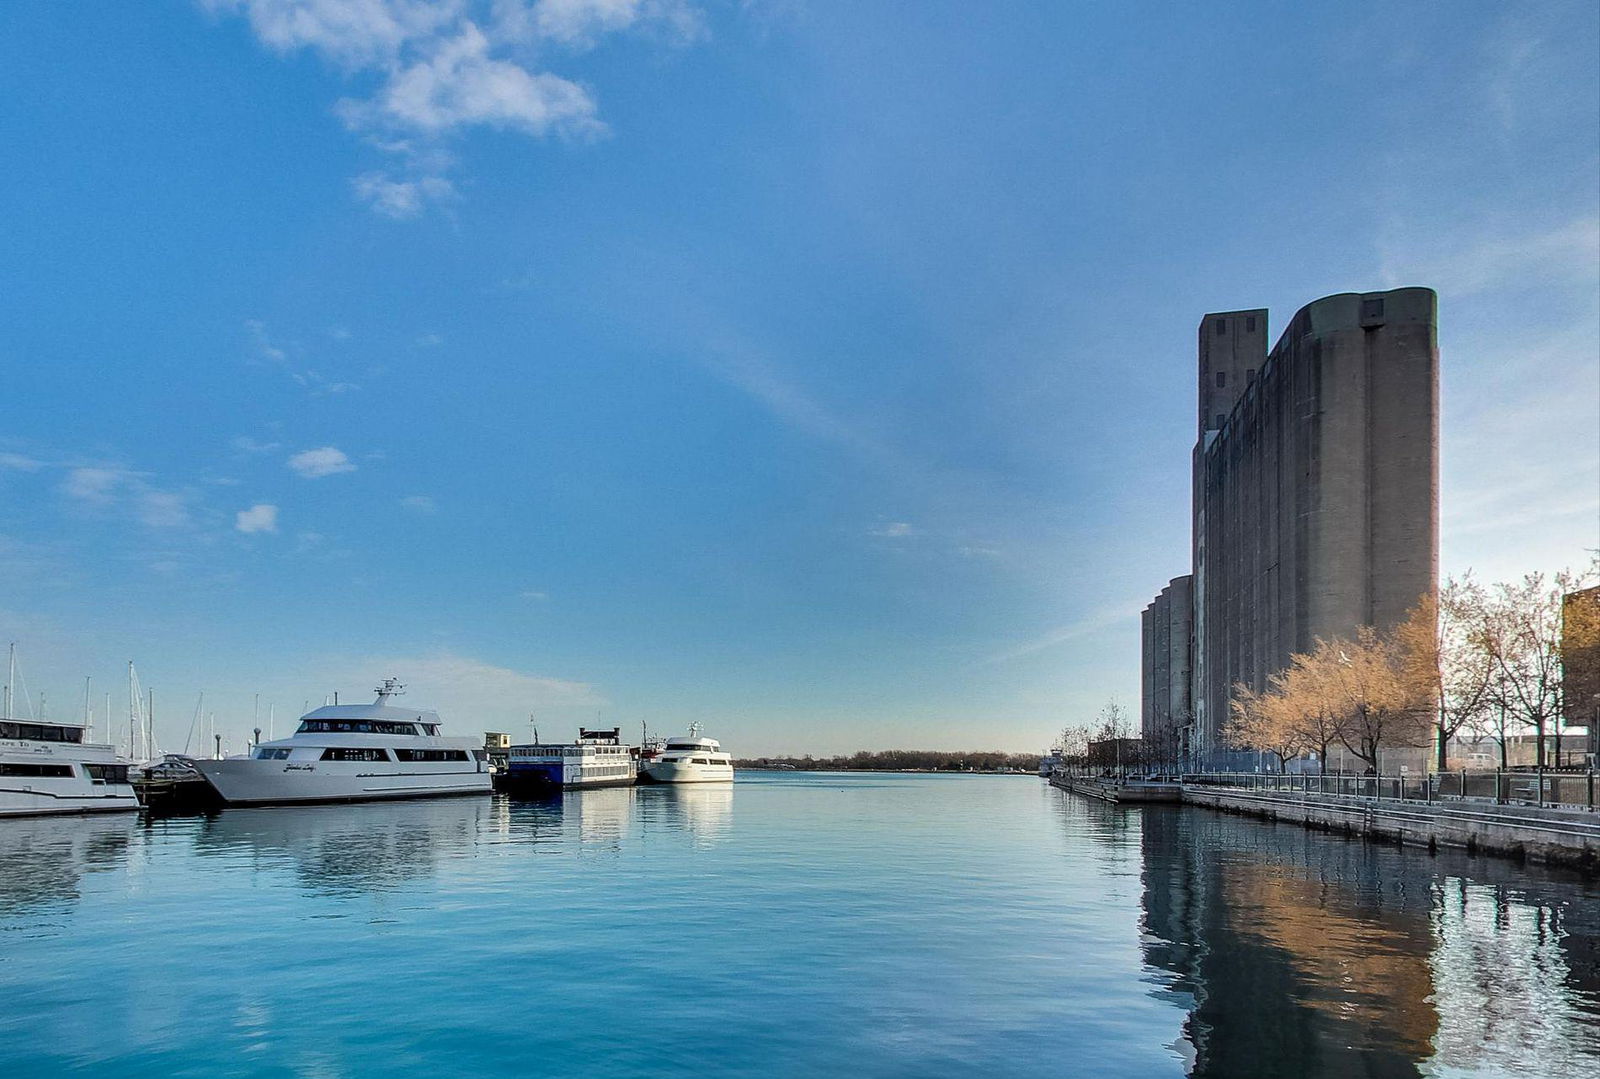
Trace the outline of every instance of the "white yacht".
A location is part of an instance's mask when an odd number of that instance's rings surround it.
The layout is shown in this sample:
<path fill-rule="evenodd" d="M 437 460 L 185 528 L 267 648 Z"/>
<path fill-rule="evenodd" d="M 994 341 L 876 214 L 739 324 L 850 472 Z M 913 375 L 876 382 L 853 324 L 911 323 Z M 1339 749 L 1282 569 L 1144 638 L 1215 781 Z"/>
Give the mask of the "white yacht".
<path fill-rule="evenodd" d="M 128 774 L 132 762 L 118 756 L 113 745 L 85 742 L 85 726 L 55 721 L 37 722 L 8 718 L 0 721 L 0 817 L 135 810 L 140 806 Z"/>
<path fill-rule="evenodd" d="M 485 793 L 491 790 L 491 773 L 485 750 L 471 738 L 441 736 L 438 713 L 397 707 L 389 702 L 404 691 L 396 679 L 388 679 L 378 690 L 374 704 L 326 706 L 304 714 L 295 733 L 287 738 L 260 743 L 248 755 L 192 762 L 227 804 L 266 804 L 347 801 Z"/>
<path fill-rule="evenodd" d="M 505 784 L 511 790 L 540 789 L 578 789 L 633 785 L 637 778 L 637 766 L 633 747 L 621 743 L 620 728 L 593 730 L 580 728 L 579 739 L 573 743 L 536 743 L 513 745 L 509 748 Z"/>
<path fill-rule="evenodd" d="M 726 782 L 735 778 L 731 754 L 722 751 L 718 741 L 700 736 L 700 724 L 691 724 L 689 734 L 685 736 L 669 738 L 662 750 L 645 769 L 643 774 L 649 782 L 662 783 Z"/>

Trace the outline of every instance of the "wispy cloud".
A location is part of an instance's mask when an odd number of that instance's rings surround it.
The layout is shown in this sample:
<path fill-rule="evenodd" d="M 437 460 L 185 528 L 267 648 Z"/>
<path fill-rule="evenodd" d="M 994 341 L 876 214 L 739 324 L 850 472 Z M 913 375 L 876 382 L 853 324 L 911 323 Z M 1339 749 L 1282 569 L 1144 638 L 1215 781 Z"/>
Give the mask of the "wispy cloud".
<path fill-rule="evenodd" d="M 0 453 L 0 469 L 23 472 L 37 472 L 45 467 L 45 463 L 18 453 Z"/>
<path fill-rule="evenodd" d="M 188 496 L 180 492 L 145 490 L 138 495 L 137 510 L 140 519 L 147 527 L 165 529 L 185 527 L 191 520 L 188 503 Z"/>
<path fill-rule="evenodd" d="M 256 440 L 247 436 L 240 436 L 231 441 L 235 449 L 247 454 L 257 455 L 275 452 L 281 449 L 281 443 L 273 441 Z"/>
<path fill-rule="evenodd" d="M 437 505 L 432 497 L 425 495 L 410 495 L 400 499 L 401 507 L 411 512 L 426 515 L 437 512 Z"/>
<path fill-rule="evenodd" d="M 525 600 L 536 602 L 542 602 L 548 600 L 548 595 L 545 591 L 531 590 L 525 590 L 519 593 L 519 597 Z"/>
<path fill-rule="evenodd" d="M 1488 222 L 1465 233 L 1431 234 L 1419 237 L 1413 228 L 1395 228 L 1393 238 L 1380 242 L 1380 279 L 1386 288 L 1426 284 L 1452 300 L 1475 296 L 1520 282 L 1537 281 L 1546 285 L 1587 287 L 1594 282 L 1600 263 L 1600 217 L 1585 215 L 1555 226 L 1529 229 L 1508 223 Z"/>
<path fill-rule="evenodd" d="M 63 493 L 79 501 L 104 505 L 110 502 L 119 489 L 127 487 L 140 480 L 137 475 L 122 469 L 102 467 L 78 467 L 70 470 L 62 485 Z"/>
<path fill-rule="evenodd" d="M 243 16 L 262 45 L 281 54 L 310 50 L 349 76 L 378 83 L 371 95 L 340 100 L 336 109 L 349 128 L 392 159 L 393 167 L 366 172 L 353 180 L 353 191 L 376 212 L 397 219 L 416 217 L 430 204 L 453 196 L 454 187 L 445 174 L 454 163 L 441 142 L 456 133 L 478 127 L 507 130 L 530 136 L 595 136 L 605 132 L 593 94 L 578 83 L 542 68 L 553 43 L 571 50 L 591 47 L 603 36 L 647 25 L 666 28 L 673 39 L 687 42 L 704 32 L 697 6 L 684 0 L 304 0 L 196 0 L 204 10 L 219 16 Z"/>
<path fill-rule="evenodd" d="M 1125 603 L 1108 605 L 1092 611 L 1083 617 L 993 652 L 980 661 L 986 665 L 1001 664 L 1031 656 L 1118 626 L 1125 625 L 1131 620 L 1137 621 L 1141 603 L 1130 601 Z"/>
<path fill-rule="evenodd" d="M 303 478 L 313 479 L 355 471 L 357 467 L 344 452 L 331 446 L 301 451 L 288 458 L 288 467 Z"/>
<path fill-rule="evenodd" d="M 397 180 L 382 172 L 369 172 L 356 177 L 351 182 L 357 197 L 381 215 L 400 220 L 419 216 L 429 202 L 442 200 L 455 195 L 454 185 L 445 178 L 427 176 L 410 180 L 403 179 Z"/>
<path fill-rule="evenodd" d="M 880 538 L 900 538 L 909 537 L 917 534 L 918 530 L 908 522 L 897 521 L 880 524 L 869 529 L 868 535 Z"/>
<path fill-rule="evenodd" d="M 446 651 L 423 654 L 396 654 L 342 659 L 329 664 L 320 673 L 319 684 L 347 688 L 354 700 L 357 688 L 363 689 L 388 676 L 396 676 L 407 686 L 407 701 L 421 707 L 435 707 L 458 734 L 478 729 L 525 730 L 529 713 L 550 710 L 585 713 L 607 702 L 596 686 L 588 683 L 521 671 Z"/>
<path fill-rule="evenodd" d="M 101 510 L 114 510 L 129 514 L 147 527 L 153 529 L 177 529 L 192 524 L 190 506 L 193 496 L 189 491 L 164 489 L 151 484 L 145 474 L 121 467 L 109 466 L 77 466 L 69 469 L 60 487 L 62 493 L 80 505 Z"/>
<path fill-rule="evenodd" d="M 300 361 L 297 357 L 304 350 L 280 343 L 272 338 L 265 323 L 257 319 L 248 319 L 244 324 L 249 341 L 251 362 L 277 368 L 295 383 L 317 396 L 335 395 L 361 389 L 359 385 L 348 381 L 327 377 Z M 236 445 L 250 440 L 235 440 Z"/>
<path fill-rule="evenodd" d="M 278 528 L 277 521 L 279 509 L 275 504 L 257 504 L 236 513 L 235 526 L 237 531 L 247 534 L 276 532 Z"/>

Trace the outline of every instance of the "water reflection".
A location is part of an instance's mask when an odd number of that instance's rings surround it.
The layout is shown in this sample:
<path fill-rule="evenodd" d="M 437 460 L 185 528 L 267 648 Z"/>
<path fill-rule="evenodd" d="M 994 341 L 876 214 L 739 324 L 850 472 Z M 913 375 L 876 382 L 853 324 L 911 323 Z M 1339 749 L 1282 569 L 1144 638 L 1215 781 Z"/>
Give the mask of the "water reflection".
<path fill-rule="evenodd" d="M 1187 1059 L 1194 1076 L 1364 1075 L 1485 1074 L 1544 1075 L 1587 1066 L 1600 1051 L 1600 982 L 1596 972 L 1600 889 L 1568 874 L 1451 854 L 1435 856 L 1193 810 L 1152 807 L 1132 813 L 1112 810 L 1140 828 L 1145 960 L 1159 973 L 1152 992 L 1181 1004 L 1188 1013 L 1175 1049 Z"/>
<path fill-rule="evenodd" d="M 714 783 L 664 785 L 640 788 L 639 793 L 645 799 L 644 808 L 671 830 L 685 832 L 697 840 L 710 841 L 723 837 L 731 826 L 734 783 Z"/>
<path fill-rule="evenodd" d="M 0 916 L 34 911 L 50 905 L 75 902 L 79 898 L 82 876 L 123 867 L 138 826 L 136 813 L 121 813 L 98 816 L 20 818 L 0 821 Z"/>
<path fill-rule="evenodd" d="M 243 860 L 256 869 L 288 865 L 306 888 L 326 895 L 348 895 L 393 889 L 435 874 L 442 860 L 469 855 L 483 833 L 492 831 L 492 807 L 489 798 L 455 798 L 401 802 L 319 806 L 227 809 L 198 823 L 194 843 L 197 855 Z"/>

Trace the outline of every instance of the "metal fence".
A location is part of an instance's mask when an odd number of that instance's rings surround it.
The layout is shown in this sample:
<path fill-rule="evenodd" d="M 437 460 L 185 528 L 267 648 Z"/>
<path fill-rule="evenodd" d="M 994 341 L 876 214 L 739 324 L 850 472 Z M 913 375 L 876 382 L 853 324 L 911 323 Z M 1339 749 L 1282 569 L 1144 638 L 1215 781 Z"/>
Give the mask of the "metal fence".
<path fill-rule="evenodd" d="M 1187 773 L 1181 777 L 1184 784 L 1221 786 L 1254 790 L 1400 801 L 1476 800 L 1501 804 L 1523 804 L 1594 809 L 1596 805 L 1596 772 L 1591 771 L 1458 771 L 1422 775 L 1288 774 L 1225 772 Z"/>

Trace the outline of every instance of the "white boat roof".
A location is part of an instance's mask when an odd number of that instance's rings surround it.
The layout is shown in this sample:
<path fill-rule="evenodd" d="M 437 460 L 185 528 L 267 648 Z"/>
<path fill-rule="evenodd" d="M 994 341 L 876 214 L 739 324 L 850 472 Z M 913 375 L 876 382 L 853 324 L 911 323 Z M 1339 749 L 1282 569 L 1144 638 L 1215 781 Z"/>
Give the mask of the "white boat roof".
<path fill-rule="evenodd" d="M 698 736 L 685 736 L 679 737 L 669 737 L 665 743 L 670 746 L 691 746 L 715 749 L 720 748 L 720 743 L 716 740 Z"/>
<path fill-rule="evenodd" d="M 380 720 L 396 722 L 417 722 L 440 723 L 439 715 L 431 710 L 418 710 L 373 703 L 354 705 L 335 705 L 318 708 L 301 716 L 301 720 L 338 719 L 350 720 L 355 719 Z"/>

